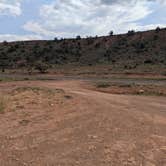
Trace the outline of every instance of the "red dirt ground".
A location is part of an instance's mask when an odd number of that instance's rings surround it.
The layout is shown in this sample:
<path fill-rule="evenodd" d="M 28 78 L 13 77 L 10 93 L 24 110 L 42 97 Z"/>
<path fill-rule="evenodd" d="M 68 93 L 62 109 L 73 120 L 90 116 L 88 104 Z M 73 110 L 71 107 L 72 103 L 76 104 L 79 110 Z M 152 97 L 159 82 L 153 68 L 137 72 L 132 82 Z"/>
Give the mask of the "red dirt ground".
<path fill-rule="evenodd" d="M 166 164 L 166 97 L 152 96 L 119 95 L 100 92 L 95 90 L 86 89 L 86 82 L 71 80 L 69 81 L 28 81 L 20 82 L 0 83 L 0 93 L 5 101 L 5 108 L 4 112 L 0 114 L 0 166 L 165 166 Z"/>

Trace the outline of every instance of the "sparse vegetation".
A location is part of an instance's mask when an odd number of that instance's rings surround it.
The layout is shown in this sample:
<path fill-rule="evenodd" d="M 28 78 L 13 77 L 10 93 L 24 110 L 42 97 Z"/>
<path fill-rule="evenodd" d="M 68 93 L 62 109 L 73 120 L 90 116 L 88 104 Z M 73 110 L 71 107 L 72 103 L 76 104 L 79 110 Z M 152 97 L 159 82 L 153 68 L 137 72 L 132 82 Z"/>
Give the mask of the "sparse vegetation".
<path fill-rule="evenodd" d="M 96 87 L 99 88 L 107 88 L 111 86 L 110 83 L 106 82 L 101 82 L 97 83 Z"/>
<path fill-rule="evenodd" d="M 73 97 L 69 95 L 68 95 L 63 96 L 67 99 L 72 99 Z"/>
<path fill-rule="evenodd" d="M 110 31 L 109 34 L 111 37 L 113 35 L 113 31 Z"/>
<path fill-rule="evenodd" d="M 166 96 L 166 93 L 165 86 L 151 85 L 146 85 L 132 83 L 114 82 L 109 82 L 105 80 L 106 81 L 96 82 L 95 83 L 95 87 L 100 91 L 112 94 L 127 94 L 138 95 L 155 96 Z"/>
<path fill-rule="evenodd" d="M 155 31 L 156 31 L 157 34 L 161 29 L 160 28 L 160 27 L 157 27 Z"/>
<path fill-rule="evenodd" d="M 22 125 L 25 126 L 31 121 L 24 119 L 19 122 L 21 126 Z"/>
<path fill-rule="evenodd" d="M 48 71 L 49 66 L 45 63 L 41 62 L 37 62 L 35 65 L 35 69 L 39 70 L 40 73 L 46 73 L 47 69 Z"/>
<path fill-rule="evenodd" d="M 75 39 L 80 40 L 81 38 L 81 36 L 79 35 L 75 37 L 77 38 Z"/>
<path fill-rule="evenodd" d="M 4 113 L 6 105 L 4 97 L 0 97 L 0 113 Z"/>
<path fill-rule="evenodd" d="M 115 65 L 120 67 L 127 66 L 131 66 L 127 64 L 137 64 L 137 68 L 138 67 L 145 64 L 149 59 L 153 59 L 153 65 L 157 65 L 161 66 L 166 64 L 165 54 L 166 42 L 164 37 L 166 33 L 166 29 L 155 28 L 156 30 L 144 32 L 135 32 L 134 30 L 130 30 L 127 34 L 119 35 L 113 35 L 113 31 L 110 31 L 109 35 L 112 37 L 107 36 L 103 37 L 92 37 L 82 38 L 78 35 L 75 39 L 55 39 L 51 41 L 38 41 L 16 42 L 12 42 L 10 43 L 6 42 L 0 43 L 0 69 L 2 73 L 9 69 L 26 69 L 29 74 L 37 71 L 41 73 L 45 73 L 50 68 L 59 65 L 70 64 L 83 65 L 87 65 L 91 64 L 91 66 L 98 64 L 109 64 L 114 67 Z M 135 68 L 131 68 L 132 71 Z M 146 64 L 146 69 L 148 66 Z M 125 68 L 129 69 L 129 67 Z"/>
<path fill-rule="evenodd" d="M 27 91 L 31 91 L 37 94 L 39 94 L 39 92 L 42 92 L 46 94 L 52 95 L 56 93 L 63 93 L 65 92 L 61 89 L 51 89 L 43 87 L 30 87 L 26 86 L 28 87 L 20 87 L 13 90 L 12 93 L 15 94 L 13 93 L 18 93 L 19 91 L 19 93 Z"/>
<path fill-rule="evenodd" d="M 133 30 L 129 30 L 127 34 L 129 36 L 133 36 L 135 33 L 135 31 Z"/>

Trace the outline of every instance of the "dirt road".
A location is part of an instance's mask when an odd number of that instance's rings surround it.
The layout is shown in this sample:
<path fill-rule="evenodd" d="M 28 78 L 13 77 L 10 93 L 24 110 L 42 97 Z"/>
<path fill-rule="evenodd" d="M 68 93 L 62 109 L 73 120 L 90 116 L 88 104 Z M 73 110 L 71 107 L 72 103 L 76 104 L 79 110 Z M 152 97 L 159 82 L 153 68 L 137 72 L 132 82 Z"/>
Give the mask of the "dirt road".
<path fill-rule="evenodd" d="M 0 89 L 1 95 L 8 95 L 8 104 L 5 112 L 0 115 L 0 166 L 166 166 L 166 98 L 157 96 L 118 95 L 99 92 L 87 89 L 87 83 L 78 80 L 76 81 L 39 81 L 0 83 Z M 34 88 L 24 88 L 26 87 L 36 87 Z"/>

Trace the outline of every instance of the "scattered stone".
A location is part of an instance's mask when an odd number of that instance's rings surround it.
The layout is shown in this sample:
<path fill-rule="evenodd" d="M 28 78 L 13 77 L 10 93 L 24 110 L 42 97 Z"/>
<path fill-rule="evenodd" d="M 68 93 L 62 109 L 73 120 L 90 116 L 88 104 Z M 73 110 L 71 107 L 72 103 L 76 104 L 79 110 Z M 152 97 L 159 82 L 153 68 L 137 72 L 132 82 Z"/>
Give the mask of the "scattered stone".
<path fill-rule="evenodd" d="M 87 136 L 91 139 L 97 139 L 99 137 L 95 135 L 89 135 Z"/>
<path fill-rule="evenodd" d="M 139 94 L 143 94 L 145 91 L 141 89 L 140 91 L 139 89 Z"/>
<path fill-rule="evenodd" d="M 49 105 L 53 107 L 55 105 L 53 103 Z"/>
<path fill-rule="evenodd" d="M 88 150 L 89 148 L 89 151 L 93 151 L 97 149 L 96 148 L 94 145 L 90 145 L 92 146 L 89 146 Z"/>

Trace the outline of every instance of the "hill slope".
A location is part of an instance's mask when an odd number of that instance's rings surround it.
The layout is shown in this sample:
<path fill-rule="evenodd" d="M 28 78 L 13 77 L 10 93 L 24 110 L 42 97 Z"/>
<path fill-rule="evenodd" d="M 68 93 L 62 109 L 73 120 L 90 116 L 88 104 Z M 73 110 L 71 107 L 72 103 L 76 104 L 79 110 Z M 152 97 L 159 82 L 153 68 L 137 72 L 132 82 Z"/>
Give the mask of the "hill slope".
<path fill-rule="evenodd" d="M 101 37 L 91 37 L 84 39 L 79 38 L 75 39 L 66 39 L 50 41 L 32 41 L 12 42 L 10 43 L 4 42 L 0 44 L 0 66 L 2 70 L 8 68 L 12 69 L 23 68 L 29 68 L 30 71 L 34 67 L 41 68 L 46 68 L 46 64 L 51 67 L 51 66 L 68 64 L 83 65 L 87 65 L 106 64 L 118 67 L 124 69 L 134 69 L 140 66 L 158 66 L 161 68 L 165 68 L 166 64 L 166 29 L 157 29 L 152 31 L 140 32 L 133 32 L 131 31 L 126 34 L 120 35 L 116 35 Z"/>

